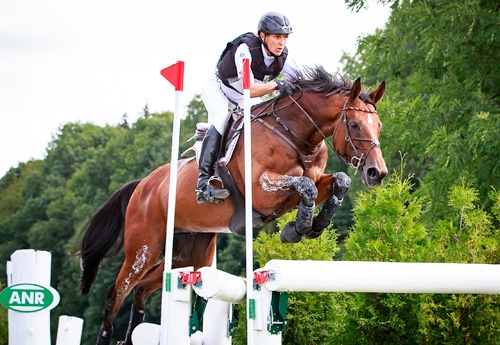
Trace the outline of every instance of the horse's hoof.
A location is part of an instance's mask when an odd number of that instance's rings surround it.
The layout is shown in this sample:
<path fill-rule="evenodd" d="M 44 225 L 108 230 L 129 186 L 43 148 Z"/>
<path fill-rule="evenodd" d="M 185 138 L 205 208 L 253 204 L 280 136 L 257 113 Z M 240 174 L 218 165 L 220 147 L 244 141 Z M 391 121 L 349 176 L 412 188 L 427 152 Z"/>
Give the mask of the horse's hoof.
<path fill-rule="evenodd" d="M 343 172 L 339 172 L 333 175 L 335 175 L 335 181 L 333 187 L 333 194 L 337 196 L 338 199 L 342 199 L 349 189 L 350 188 L 351 180 L 349 176 Z"/>
<path fill-rule="evenodd" d="M 309 239 L 315 239 L 321 236 L 323 232 L 323 230 L 319 230 L 321 231 L 312 231 L 307 234 L 304 235 L 304 238 Z"/>
<path fill-rule="evenodd" d="M 295 221 L 290 221 L 292 222 L 287 223 L 280 233 L 280 239 L 282 243 L 297 243 L 301 241 L 302 237 L 302 235 L 298 234 L 296 231 L 295 227 L 296 223 Z"/>

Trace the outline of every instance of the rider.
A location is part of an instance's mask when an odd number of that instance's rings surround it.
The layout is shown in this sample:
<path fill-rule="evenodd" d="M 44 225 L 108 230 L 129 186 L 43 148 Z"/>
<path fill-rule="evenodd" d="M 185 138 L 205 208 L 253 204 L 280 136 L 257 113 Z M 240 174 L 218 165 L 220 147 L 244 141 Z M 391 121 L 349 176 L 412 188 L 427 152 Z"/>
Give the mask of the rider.
<path fill-rule="evenodd" d="M 243 59 L 250 59 L 251 75 L 250 96 L 252 105 L 261 102 L 260 97 L 277 90 L 281 93 L 293 94 L 295 87 L 291 82 L 284 80 L 273 81 L 282 71 L 289 80 L 295 78 L 295 69 L 287 58 L 288 54 L 287 43 L 288 35 L 292 33 L 292 28 L 290 22 L 284 15 L 274 12 L 269 12 L 262 16 L 258 24 L 258 35 L 251 33 L 245 33 L 228 43 L 218 62 L 216 75 L 207 82 L 201 93 L 202 99 L 208 112 L 208 120 L 211 125 L 204 138 L 199 158 L 199 175 L 196 190 L 196 197 L 199 204 L 211 202 L 221 202 L 230 195 L 228 190 L 219 188 L 210 183 L 213 169 L 220 152 L 220 145 L 227 118 L 228 109 L 232 110 L 238 107 L 243 110 L 243 90 L 241 81 L 243 70 Z"/>

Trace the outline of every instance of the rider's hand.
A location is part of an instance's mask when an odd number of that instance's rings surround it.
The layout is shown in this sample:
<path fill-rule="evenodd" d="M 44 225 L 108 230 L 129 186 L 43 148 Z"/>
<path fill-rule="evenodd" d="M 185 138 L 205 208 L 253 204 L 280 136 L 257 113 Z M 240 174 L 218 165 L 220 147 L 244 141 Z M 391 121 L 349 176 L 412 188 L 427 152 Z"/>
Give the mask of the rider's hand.
<path fill-rule="evenodd" d="M 285 93 L 289 95 L 291 97 L 296 90 L 296 88 L 294 84 L 288 81 L 284 80 L 277 80 L 275 90 L 278 90 L 281 94 Z"/>

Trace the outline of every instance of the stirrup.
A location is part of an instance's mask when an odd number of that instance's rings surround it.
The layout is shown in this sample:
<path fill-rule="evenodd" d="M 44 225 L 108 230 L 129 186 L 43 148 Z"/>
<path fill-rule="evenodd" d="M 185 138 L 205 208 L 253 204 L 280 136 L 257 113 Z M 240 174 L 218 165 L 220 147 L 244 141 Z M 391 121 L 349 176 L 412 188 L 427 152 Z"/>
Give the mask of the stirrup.
<path fill-rule="evenodd" d="M 196 189 L 196 196 L 198 204 L 202 204 L 210 202 L 217 203 L 221 203 L 230 195 L 229 191 L 223 188 L 223 183 L 220 177 L 213 176 L 210 177 L 205 186 L 200 189 Z M 210 183 L 214 180 L 220 181 L 222 188 L 218 188 Z"/>

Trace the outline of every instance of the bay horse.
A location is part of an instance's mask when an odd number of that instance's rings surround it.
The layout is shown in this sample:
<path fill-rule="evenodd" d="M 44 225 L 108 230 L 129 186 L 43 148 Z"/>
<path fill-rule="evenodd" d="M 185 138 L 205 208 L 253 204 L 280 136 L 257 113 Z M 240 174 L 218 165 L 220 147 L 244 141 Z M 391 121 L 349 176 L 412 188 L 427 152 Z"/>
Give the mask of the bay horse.
<path fill-rule="evenodd" d="M 252 107 L 252 179 L 254 226 L 259 228 L 293 209 L 298 208 L 296 220 L 287 224 L 281 232 L 282 242 L 298 242 L 303 237 L 315 238 L 327 227 L 350 185 L 350 178 L 344 173 L 328 174 L 324 172 L 327 160 L 326 138 L 333 136 L 333 148 L 344 162 L 359 171 L 364 184 L 371 187 L 380 186 L 388 171 L 378 141 L 381 125 L 375 106 L 385 93 L 385 81 L 369 94 L 363 91 L 360 77 L 354 83 L 346 78 L 340 80 L 327 72 L 320 66 L 299 71 L 299 77 L 294 83 L 297 89 L 292 96 L 282 95 Z M 136 325 L 143 321 L 145 301 L 154 291 L 162 286 L 163 261 L 159 262 L 165 246 L 170 164 L 165 164 L 143 179 L 128 183 L 110 197 L 96 212 L 84 227 L 78 253 L 82 270 L 80 279 L 82 294 L 88 293 L 95 278 L 102 259 L 116 252 L 118 239 L 122 238 L 125 260 L 114 284 L 108 289 L 102 326 L 97 341 L 97 345 L 110 345 L 113 323 L 126 296 L 134 289 L 134 299 L 125 344 L 131 344 L 131 332 Z M 179 159 L 175 219 L 173 267 L 192 266 L 196 269 L 213 263 L 217 234 L 231 232 L 229 225 L 237 208 L 237 202 L 229 198 L 223 203 L 197 204 L 195 191 L 198 175 L 196 158 Z M 244 196 L 244 149 L 241 137 L 226 168 L 238 191 Z M 314 207 L 325 201 L 318 215 L 313 215 Z M 242 227 L 238 225 L 233 232 L 240 233 Z"/>

